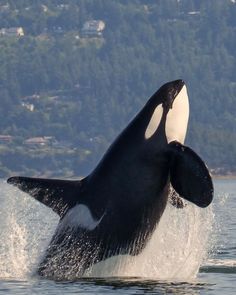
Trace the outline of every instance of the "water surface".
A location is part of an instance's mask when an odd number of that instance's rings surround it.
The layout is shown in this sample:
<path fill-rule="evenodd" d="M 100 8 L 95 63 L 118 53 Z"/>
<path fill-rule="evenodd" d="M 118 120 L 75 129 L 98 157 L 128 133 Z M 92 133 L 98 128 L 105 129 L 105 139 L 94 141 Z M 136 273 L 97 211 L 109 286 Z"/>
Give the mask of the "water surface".
<path fill-rule="evenodd" d="M 73 280 L 66 278 L 62 281 L 47 280 L 37 277 L 35 271 L 38 263 L 57 225 L 58 219 L 51 210 L 43 206 L 25 194 L 3 182 L 0 183 L 0 290 L 0 294 L 117 294 L 223 294 L 235 294 L 236 280 L 236 182 L 232 180 L 215 180 L 215 198 L 212 206 L 206 209 L 200 209 L 193 205 L 188 204 L 184 210 L 177 209 L 171 206 L 167 207 L 159 225 L 147 247 L 143 253 L 137 257 L 112 258 L 107 262 L 96 266 L 86 274 L 86 277 Z"/>

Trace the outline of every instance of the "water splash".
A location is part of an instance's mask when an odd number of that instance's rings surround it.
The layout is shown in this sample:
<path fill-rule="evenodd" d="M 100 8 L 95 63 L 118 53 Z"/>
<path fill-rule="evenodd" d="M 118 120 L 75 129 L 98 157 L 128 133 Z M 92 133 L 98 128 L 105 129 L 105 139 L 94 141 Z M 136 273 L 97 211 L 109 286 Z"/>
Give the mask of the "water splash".
<path fill-rule="evenodd" d="M 32 275 L 53 233 L 57 222 L 57 218 L 50 210 L 38 203 L 27 195 L 16 189 L 10 187 L 6 183 L 0 182 L 1 191 L 0 200 L 0 222 L 1 226 L 0 237 L 0 278 L 14 278 L 23 279 Z"/>
<path fill-rule="evenodd" d="M 220 258 L 222 264 L 227 263 L 228 259 L 234 259 L 236 251 L 234 239 L 232 237 L 231 232 L 232 228 L 228 229 L 229 225 L 234 223 L 234 215 L 231 214 L 234 210 L 234 202 L 232 206 L 232 200 L 234 199 L 234 195 L 231 193 L 224 193 L 224 186 L 218 188 L 218 194 L 216 194 L 215 198 L 218 202 L 214 202 L 214 211 L 217 212 L 217 216 L 214 220 L 213 227 L 214 225 L 214 230 L 212 234 L 212 240 L 214 240 L 214 244 L 212 248 L 211 254 L 209 258 L 206 262 L 206 266 L 211 265 L 212 268 L 212 261 L 215 261 L 215 266 L 218 267 L 218 258 Z M 218 187 L 220 183 L 219 182 Z"/>
<path fill-rule="evenodd" d="M 101 262 L 93 267 L 86 275 L 98 277 L 101 276 L 129 276 L 155 278 L 163 280 L 175 279 L 178 280 L 187 280 L 195 278 L 201 264 L 206 257 L 211 243 L 209 243 L 209 234 L 212 229 L 213 214 L 211 207 L 205 209 L 201 209 L 189 203 L 182 209 L 178 209 L 168 204 L 157 228 L 144 251 L 139 255 L 135 257 L 131 257 L 127 255 L 109 258 L 105 262 Z"/>
<path fill-rule="evenodd" d="M 168 279 L 187 280 L 195 278 L 201 264 L 207 255 L 209 248 L 209 234 L 211 231 L 214 217 L 211 206 L 205 209 L 201 209 L 187 202 L 187 206 L 182 209 L 178 209 L 169 204 L 168 205 L 154 233 L 147 246 L 140 255 L 133 257 L 125 255 L 110 258 L 93 266 L 85 275 L 88 277 L 117 277 L 122 276 L 131 277 L 142 277 L 160 279 Z M 1 230 L 0 235 L 0 277 L 25 278 L 32 275 L 58 223 L 58 219 L 52 211 L 28 196 L 18 190 L 12 188 L 4 183 L 0 183 L 1 189 L 0 202 L 1 206 L 0 211 Z"/>

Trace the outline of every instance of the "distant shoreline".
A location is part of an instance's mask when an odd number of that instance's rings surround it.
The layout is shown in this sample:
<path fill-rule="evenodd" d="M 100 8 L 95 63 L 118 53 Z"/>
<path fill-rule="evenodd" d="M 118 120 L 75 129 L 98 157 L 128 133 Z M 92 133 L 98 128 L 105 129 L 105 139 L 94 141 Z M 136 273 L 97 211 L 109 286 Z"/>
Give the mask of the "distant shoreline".
<path fill-rule="evenodd" d="M 49 171 L 42 173 L 33 173 L 32 175 L 28 175 L 28 173 L 24 173 L 23 171 L 20 171 L 16 172 L 12 172 L 8 174 L 0 176 L 0 178 L 5 179 L 6 179 L 12 176 L 19 175 L 31 177 L 48 178 L 52 178 L 71 179 L 80 179 L 84 177 L 86 176 L 77 175 L 79 176 L 72 174 L 74 173 L 62 174 L 54 173 L 53 171 Z M 211 176 L 213 180 L 236 180 L 236 173 L 219 174 L 215 174 L 211 173 Z"/>
<path fill-rule="evenodd" d="M 212 175 L 212 178 L 217 180 L 218 179 L 225 179 L 226 180 L 228 179 L 231 180 L 229 179 L 236 180 L 236 174 L 228 174 L 226 175 Z"/>

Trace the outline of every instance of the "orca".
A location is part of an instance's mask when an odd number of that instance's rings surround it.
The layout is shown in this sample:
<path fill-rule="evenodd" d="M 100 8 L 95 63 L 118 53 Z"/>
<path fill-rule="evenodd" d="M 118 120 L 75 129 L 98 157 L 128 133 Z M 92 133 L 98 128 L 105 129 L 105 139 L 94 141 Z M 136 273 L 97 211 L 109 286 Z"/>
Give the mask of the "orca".
<path fill-rule="evenodd" d="M 110 257 L 118 255 L 139 255 L 146 246 L 158 224 L 170 197 L 170 189 L 173 188 L 178 197 L 189 201 L 202 208 L 207 207 L 213 200 L 213 183 L 207 167 L 200 157 L 190 148 L 184 145 L 189 115 L 189 104 L 186 86 L 183 80 L 175 80 L 165 84 L 154 93 L 142 109 L 114 141 L 94 170 L 86 177 L 81 180 L 65 180 L 32 178 L 15 176 L 8 179 L 8 183 L 14 185 L 51 209 L 59 215 L 60 221 L 43 258 L 38 267 L 38 274 L 45 277 L 62 277 L 67 274 L 75 276 L 81 276 L 95 264 Z"/>

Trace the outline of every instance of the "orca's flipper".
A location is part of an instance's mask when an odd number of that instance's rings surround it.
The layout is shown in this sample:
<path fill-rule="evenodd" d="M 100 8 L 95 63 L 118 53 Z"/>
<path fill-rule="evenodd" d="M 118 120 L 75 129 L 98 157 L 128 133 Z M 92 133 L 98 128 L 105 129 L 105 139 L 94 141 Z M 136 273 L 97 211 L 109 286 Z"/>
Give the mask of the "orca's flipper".
<path fill-rule="evenodd" d="M 79 195 L 81 190 L 83 181 L 74 181 L 66 180 L 48 179 L 32 178 L 24 177 L 12 177 L 7 180 L 7 183 L 11 184 L 17 187 L 24 192 L 28 193 L 30 195 L 40 202 L 49 207 L 54 211 L 61 217 L 64 215 L 67 210 L 75 205 L 78 200 Z"/>
<path fill-rule="evenodd" d="M 206 207 L 212 202 L 213 196 L 213 185 L 211 177 L 207 168 L 205 164 L 202 160 L 193 150 L 188 147 L 184 146 L 180 143 L 175 141 L 168 144 L 171 162 L 170 167 L 170 180 L 173 187 L 180 196 L 193 203 L 200 207 Z"/>

